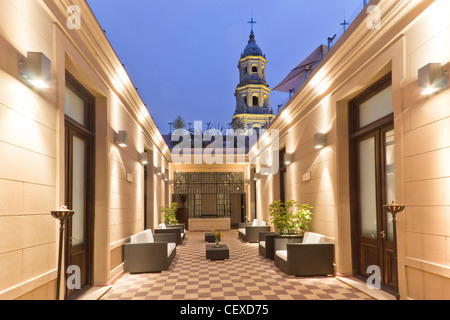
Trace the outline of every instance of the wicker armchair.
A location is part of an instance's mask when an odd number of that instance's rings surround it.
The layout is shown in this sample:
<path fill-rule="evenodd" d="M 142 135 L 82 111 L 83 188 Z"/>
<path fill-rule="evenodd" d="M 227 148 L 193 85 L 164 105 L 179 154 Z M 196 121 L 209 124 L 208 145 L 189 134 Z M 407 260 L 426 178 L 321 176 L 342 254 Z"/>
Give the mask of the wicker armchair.
<path fill-rule="evenodd" d="M 124 273 L 145 273 L 160 272 L 168 270 L 176 254 L 176 237 L 175 233 L 165 234 L 152 234 L 151 230 L 147 230 L 132 236 L 130 242 L 124 245 Z"/>
<path fill-rule="evenodd" d="M 258 248 L 259 254 L 268 259 L 274 260 L 274 240 L 276 233 L 274 232 L 260 232 L 259 235 L 259 241 Z"/>
<path fill-rule="evenodd" d="M 257 243 L 259 242 L 259 233 L 262 232 L 270 232 L 270 226 L 266 225 L 267 224 L 263 221 L 254 219 L 256 220 L 252 223 L 240 223 L 238 228 L 238 234 L 239 238 L 243 240 L 244 242 Z"/>
<path fill-rule="evenodd" d="M 181 224 L 179 225 L 166 226 L 164 223 L 158 226 L 158 228 L 155 228 L 155 234 L 162 234 L 175 233 L 176 235 L 176 244 L 180 246 L 185 238 L 185 234 L 184 225 Z"/>
<path fill-rule="evenodd" d="M 298 276 L 325 276 L 334 274 L 334 244 L 328 243 L 325 242 L 325 236 L 313 233 L 306 232 L 302 243 L 288 243 L 286 250 L 278 250 L 275 252 L 274 261 L 275 265 L 283 272 L 289 275 Z"/>

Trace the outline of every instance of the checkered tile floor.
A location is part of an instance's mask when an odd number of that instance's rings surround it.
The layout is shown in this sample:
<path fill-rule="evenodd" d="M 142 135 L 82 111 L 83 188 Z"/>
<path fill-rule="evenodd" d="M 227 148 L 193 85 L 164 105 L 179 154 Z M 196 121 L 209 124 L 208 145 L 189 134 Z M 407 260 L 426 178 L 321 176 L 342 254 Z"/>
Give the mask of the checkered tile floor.
<path fill-rule="evenodd" d="M 368 300 L 372 298 L 332 277 L 295 278 L 287 276 L 278 269 L 271 260 L 267 260 L 258 254 L 258 245 L 245 243 L 238 238 L 236 230 L 225 232 L 225 237 L 222 241 L 230 248 L 230 259 L 222 261 L 216 261 L 206 260 L 204 232 L 188 232 L 184 243 L 177 247 L 177 254 L 169 270 L 161 273 L 132 275 L 124 274 L 101 299 L 104 300 L 355 300 Z"/>

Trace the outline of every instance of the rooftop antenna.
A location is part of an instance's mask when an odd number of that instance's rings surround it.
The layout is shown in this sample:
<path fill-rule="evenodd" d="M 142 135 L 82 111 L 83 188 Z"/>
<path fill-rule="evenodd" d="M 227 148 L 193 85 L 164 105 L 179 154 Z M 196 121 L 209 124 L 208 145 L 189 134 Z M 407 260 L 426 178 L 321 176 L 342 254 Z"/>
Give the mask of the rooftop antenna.
<path fill-rule="evenodd" d="M 336 36 L 336 34 L 332 37 L 328 37 L 328 50 L 330 50 L 332 43 L 334 40 Z"/>
<path fill-rule="evenodd" d="M 278 114 L 280 112 L 280 108 L 284 105 L 280 104 L 278 106 Z"/>

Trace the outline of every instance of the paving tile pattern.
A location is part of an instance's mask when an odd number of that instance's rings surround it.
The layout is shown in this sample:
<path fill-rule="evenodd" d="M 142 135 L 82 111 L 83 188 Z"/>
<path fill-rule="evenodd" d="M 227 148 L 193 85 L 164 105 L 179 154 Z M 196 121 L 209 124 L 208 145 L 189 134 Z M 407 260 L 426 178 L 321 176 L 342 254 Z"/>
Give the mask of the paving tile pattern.
<path fill-rule="evenodd" d="M 332 277 L 319 277 L 305 278 L 288 276 L 280 271 L 271 260 L 267 260 L 258 254 L 258 245 L 246 243 L 240 240 L 237 235 L 237 231 L 225 232 L 225 237 L 222 241 L 230 248 L 230 259 L 225 260 L 213 261 L 206 259 L 204 233 L 188 232 L 184 243 L 177 247 L 177 254 L 169 270 L 161 273 L 145 274 L 124 274 L 101 299 L 103 300 L 367 300 L 372 299 L 363 293 Z"/>

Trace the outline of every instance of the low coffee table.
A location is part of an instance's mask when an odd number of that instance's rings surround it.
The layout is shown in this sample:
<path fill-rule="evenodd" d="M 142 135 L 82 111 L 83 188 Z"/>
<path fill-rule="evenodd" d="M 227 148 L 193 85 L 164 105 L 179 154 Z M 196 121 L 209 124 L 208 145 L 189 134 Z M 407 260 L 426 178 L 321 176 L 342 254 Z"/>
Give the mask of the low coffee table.
<path fill-rule="evenodd" d="M 206 259 L 215 260 L 222 260 L 229 259 L 229 249 L 226 244 L 221 244 L 219 248 L 216 248 L 215 245 L 206 245 Z"/>
<path fill-rule="evenodd" d="M 210 233 L 205 233 L 205 242 L 211 243 L 215 243 L 215 235 Z"/>

